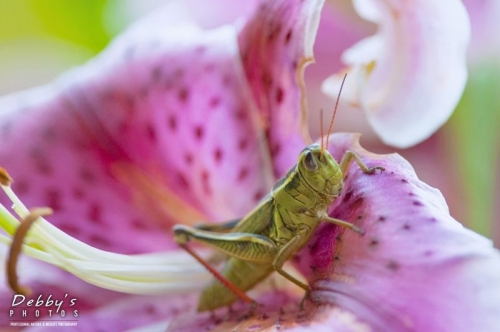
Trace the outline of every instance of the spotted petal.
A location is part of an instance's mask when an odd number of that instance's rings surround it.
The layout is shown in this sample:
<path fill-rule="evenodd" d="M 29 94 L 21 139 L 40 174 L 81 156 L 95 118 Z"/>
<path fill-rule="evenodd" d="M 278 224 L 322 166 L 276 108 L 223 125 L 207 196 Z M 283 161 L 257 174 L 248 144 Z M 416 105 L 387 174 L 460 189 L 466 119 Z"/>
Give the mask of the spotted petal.
<path fill-rule="evenodd" d="M 291 0 L 289 1 L 263 1 L 255 14 L 239 35 L 240 46 L 246 74 L 257 104 L 263 115 L 266 123 L 267 135 L 271 153 L 273 157 L 274 172 L 277 178 L 281 177 L 293 166 L 298 154 L 309 139 L 309 135 L 307 131 L 307 113 L 303 88 L 303 71 L 308 63 L 313 61 L 312 49 L 318 26 L 323 0 L 303 1 Z"/>
<path fill-rule="evenodd" d="M 357 152 L 368 166 L 380 165 L 387 169 L 381 174 L 365 175 L 353 162 L 348 171 L 343 193 L 330 209 L 330 215 L 354 223 L 366 231 L 364 237 L 329 225 L 322 225 L 300 259 L 300 264 L 312 283 L 314 290 L 311 295 L 313 302 L 333 304 L 351 313 L 374 330 L 395 331 L 492 331 L 500 326 L 500 255 L 490 241 L 465 228 L 450 216 L 446 203 L 439 191 L 419 181 L 411 166 L 399 155 L 375 155 L 359 147 L 358 136 L 339 134 L 332 137 L 330 148 L 336 158 L 340 158 L 347 149 Z"/>
<path fill-rule="evenodd" d="M 58 226 L 88 243 L 98 244 L 101 248 L 121 252 L 133 252 L 166 248 L 168 241 L 165 234 L 171 222 L 191 222 L 202 219 L 218 220 L 240 216 L 249 210 L 272 185 L 273 179 L 270 169 L 270 162 L 257 109 L 247 85 L 239 54 L 236 30 L 229 25 L 210 31 L 202 31 L 191 25 L 152 25 L 148 21 L 130 29 L 97 58 L 80 68 L 74 70 L 49 86 L 4 98 L 2 103 L 3 142 L 0 149 L 0 159 L 16 180 L 14 187 L 28 206 L 50 205 L 56 212 L 51 220 Z M 100 234 L 104 229 L 115 236 L 112 240 Z"/>
<path fill-rule="evenodd" d="M 323 224 L 317 229 L 310 242 L 294 259 L 295 264 L 307 278 L 312 289 L 304 311 L 299 310 L 298 299 L 284 301 L 279 290 L 263 296 L 259 300 L 267 305 L 258 310 L 256 315 L 242 322 L 234 312 L 222 312 L 215 316 L 181 317 L 176 326 L 180 330 L 198 329 L 200 325 L 212 328 L 229 329 L 248 328 L 254 330 L 289 328 L 293 331 L 315 330 L 324 331 L 495 331 L 500 324 L 500 254 L 488 240 L 466 229 L 449 215 L 448 209 L 440 192 L 420 181 L 409 163 L 397 154 L 377 155 L 364 150 L 358 143 L 358 136 L 351 134 L 334 134 L 330 139 L 329 149 L 337 160 L 349 149 L 356 152 L 368 166 L 384 166 L 386 171 L 365 175 L 354 162 L 348 169 L 343 192 L 330 208 L 329 215 L 351 222 L 364 229 L 364 236 L 334 225 Z M 273 295 L 275 300 L 267 303 Z"/>
<path fill-rule="evenodd" d="M 274 47 L 252 48 L 251 43 L 265 38 L 272 24 L 253 32 L 249 42 L 245 41 L 246 25 L 252 31 L 258 22 L 258 14 L 239 30 L 230 25 L 204 32 L 193 24 L 172 19 L 168 10 L 163 10 L 141 22 L 116 39 L 103 53 L 85 65 L 66 74 L 53 83 L 43 87 L 2 98 L 0 159 L 3 167 L 7 168 L 15 180 L 13 187 L 27 206 L 51 206 L 55 212 L 49 221 L 62 230 L 86 243 L 109 251 L 123 253 L 139 253 L 173 248 L 174 244 L 170 236 L 170 227 L 173 223 L 228 219 L 243 215 L 272 187 L 274 176 L 265 130 L 273 133 L 273 127 L 285 128 L 275 119 L 269 122 L 272 127 L 263 127 L 263 116 L 276 108 L 260 108 L 256 99 L 268 91 L 257 91 L 248 79 L 255 67 L 249 66 L 242 59 L 240 46 L 248 58 L 265 57 L 275 51 Z M 291 62 L 303 56 L 303 48 L 311 49 L 312 40 L 305 37 L 314 34 L 314 25 L 310 26 L 308 16 L 316 17 L 322 1 L 297 2 L 271 5 L 291 13 L 287 22 L 292 33 L 282 35 L 290 49 L 280 49 L 271 65 L 287 96 L 280 112 L 280 119 L 285 118 L 284 108 L 298 100 L 297 66 L 291 66 Z M 53 289 L 64 292 L 64 279 L 78 286 L 79 282 L 62 273 L 37 285 L 30 283 L 34 290 Z M 288 134 L 303 145 L 302 135 L 293 131 L 299 127 L 297 118 Z M 31 274 L 20 278 L 22 282 L 34 280 L 38 276 Z M 292 109 L 296 114 L 301 111 L 295 105 Z M 295 156 L 285 164 L 293 164 Z M 110 299 L 109 293 L 99 293 Z"/>
<path fill-rule="evenodd" d="M 364 110 L 372 127 L 385 143 L 398 147 L 409 147 L 427 138 L 434 132 L 449 118 L 460 98 L 467 78 L 466 61 L 466 52 L 469 39 L 469 23 L 466 11 L 462 3 L 457 0 L 433 2 L 416 0 L 403 2 L 396 1 L 358 0 L 353 2 L 362 17 L 378 24 L 379 30 L 377 34 L 358 43 L 343 53 L 343 60 L 351 73 L 343 97 Z M 337 96 L 342 75 L 333 75 L 323 83 L 323 91 L 333 97 Z"/>

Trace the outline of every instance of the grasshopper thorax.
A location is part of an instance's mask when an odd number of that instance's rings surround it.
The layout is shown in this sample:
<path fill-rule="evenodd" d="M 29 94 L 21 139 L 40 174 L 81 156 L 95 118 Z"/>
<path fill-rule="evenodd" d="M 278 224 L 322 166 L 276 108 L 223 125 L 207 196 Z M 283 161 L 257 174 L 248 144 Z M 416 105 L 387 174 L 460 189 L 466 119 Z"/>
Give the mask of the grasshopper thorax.
<path fill-rule="evenodd" d="M 321 196 L 326 196 L 332 199 L 339 196 L 341 190 L 343 185 L 343 175 L 338 164 L 331 154 L 326 149 L 322 149 L 320 145 L 317 144 L 313 144 L 306 147 L 299 156 L 297 167 L 299 172 L 306 183 Z"/>

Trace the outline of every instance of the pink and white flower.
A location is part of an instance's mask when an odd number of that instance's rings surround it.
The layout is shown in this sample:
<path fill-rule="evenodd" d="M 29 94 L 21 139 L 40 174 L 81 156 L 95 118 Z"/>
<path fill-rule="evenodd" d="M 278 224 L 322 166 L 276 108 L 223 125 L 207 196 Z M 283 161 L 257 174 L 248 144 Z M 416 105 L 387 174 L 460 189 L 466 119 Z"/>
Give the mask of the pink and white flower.
<path fill-rule="evenodd" d="M 354 166 L 349 169 L 343 194 L 331 207 L 330 215 L 359 224 L 367 233 L 363 237 L 330 225 L 322 225 L 308 246 L 292 261 L 313 288 L 305 312 L 299 312 L 300 295 L 285 283 L 277 291 L 265 283 L 253 294 L 266 306 L 253 317 L 238 321 L 239 314 L 223 309 L 214 316 L 194 313 L 197 292 L 210 276 L 174 245 L 170 230 L 172 224 L 227 220 L 245 214 L 295 162 L 300 150 L 309 142 L 300 78 L 305 64 L 312 59 L 312 48 L 323 0 L 289 1 L 263 1 L 244 21 L 207 30 L 177 19 L 168 8 L 131 27 L 94 60 L 68 73 L 50 85 L 2 98 L 0 160 L 15 180 L 13 187 L 22 202 L 5 186 L 21 217 L 27 214 L 26 206 L 51 206 L 55 214 L 36 224 L 25 242 L 25 253 L 73 273 L 84 281 L 38 260 L 25 260 L 18 271 L 22 283 L 30 285 L 35 294 L 72 294 L 80 303 L 79 327 L 86 330 L 123 330 L 143 326 L 160 329 L 187 330 L 212 327 L 265 329 L 278 326 L 345 331 L 425 331 L 492 330 L 500 325 L 500 255 L 489 241 L 466 229 L 451 217 L 441 193 L 419 181 L 410 164 L 398 155 L 375 155 L 360 147 L 356 134 L 332 134 L 329 149 L 337 159 L 348 149 L 356 151 L 368 165 L 384 165 L 385 173 L 367 177 Z M 362 85 L 367 97 L 376 95 L 369 85 L 376 81 L 390 92 L 382 98 L 391 110 L 401 101 L 379 70 L 388 71 L 388 78 L 400 78 L 415 69 L 411 64 L 426 62 L 433 51 L 426 38 L 417 38 L 411 48 L 419 48 L 411 62 L 401 55 L 401 66 L 391 69 L 384 54 L 374 54 L 378 62 Z M 417 34 L 429 31 L 423 17 L 441 15 L 441 5 L 422 5 L 415 9 L 400 8 L 400 33 Z M 438 112 L 448 112 L 461 88 L 456 84 L 454 90 L 435 100 L 434 91 L 421 83 L 429 78 L 408 77 L 409 99 L 418 91 L 427 91 L 430 104 Z M 0 220 L 5 235 L 0 236 L 5 251 L 18 221 L 2 206 Z M 454 63 L 459 69 L 462 50 L 457 40 L 449 67 L 440 68 L 443 79 Z M 13 293 L 3 288 L 0 305 L 6 313 Z M 386 40 L 399 47 L 386 22 L 379 18 Z M 449 1 L 450 10 L 462 11 L 460 4 Z M 2 316 L 0 324 L 8 323 L 8 316 Z M 350 54 L 362 51 L 358 46 Z"/>

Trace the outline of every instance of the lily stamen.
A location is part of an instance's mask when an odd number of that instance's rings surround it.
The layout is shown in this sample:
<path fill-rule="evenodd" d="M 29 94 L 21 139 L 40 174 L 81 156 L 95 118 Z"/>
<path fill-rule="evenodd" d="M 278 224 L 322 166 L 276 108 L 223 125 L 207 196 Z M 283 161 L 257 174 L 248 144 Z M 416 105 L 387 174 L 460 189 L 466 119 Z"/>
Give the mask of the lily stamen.
<path fill-rule="evenodd" d="M 40 208 L 29 210 L 15 194 L 10 186 L 12 179 L 4 169 L 0 167 L 0 185 L 12 203 L 12 208 L 19 217 L 19 220 L 4 206 L 0 204 L 0 227 L 6 234 L 0 233 L 0 242 L 10 247 L 10 251 L 7 261 L 7 278 L 10 286 L 16 293 L 23 294 L 29 293 L 29 289 L 20 285 L 17 280 L 17 262 L 21 250 L 27 255 L 60 268 L 91 284 L 107 289 L 125 293 L 146 295 L 151 294 L 167 294 L 189 292 L 201 288 L 210 278 L 210 274 L 197 264 L 195 260 L 185 253 L 169 251 L 129 255 L 115 253 L 98 249 L 82 242 L 65 233 L 42 217 L 52 213 L 51 208 Z M 31 225 L 32 229 L 28 232 Z"/>
<path fill-rule="evenodd" d="M 27 295 L 31 293 L 30 288 L 19 285 L 17 274 L 17 262 L 22 250 L 22 246 L 23 244 L 29 229 L 33 223 L 43 216 L 51 215 L 54 211 L 52 209 L 44 207 L 45 208 L 33 208 L 28 215 L 22 220 L 13 237 L 6 265 L 6 271 L 8 283 L 11 288 L 15 293 L 20 294 Z"/>

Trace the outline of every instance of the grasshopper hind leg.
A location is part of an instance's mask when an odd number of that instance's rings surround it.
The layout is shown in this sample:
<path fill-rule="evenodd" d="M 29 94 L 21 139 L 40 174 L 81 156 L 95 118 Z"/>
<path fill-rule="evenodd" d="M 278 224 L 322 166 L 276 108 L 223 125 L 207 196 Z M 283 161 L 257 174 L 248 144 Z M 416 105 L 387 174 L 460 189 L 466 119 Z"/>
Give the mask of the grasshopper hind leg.
<path fill-rule="evenodd" d="M 174 238 L 181 248 L 182 248 L 186 251 L 201 264 L 224 286 L 230 290 L 235 295 L 244 301 L 250 304 L 255 302 L 236 286 L 221 274 L 206 261 L 190 248 L 187 244 L 189 240 L 189 233 L 185 227 L 181 226 L 176 226 L 178 227 L 174 227 Z M 205 311 L 199 308 L 198 311 Z"/>

